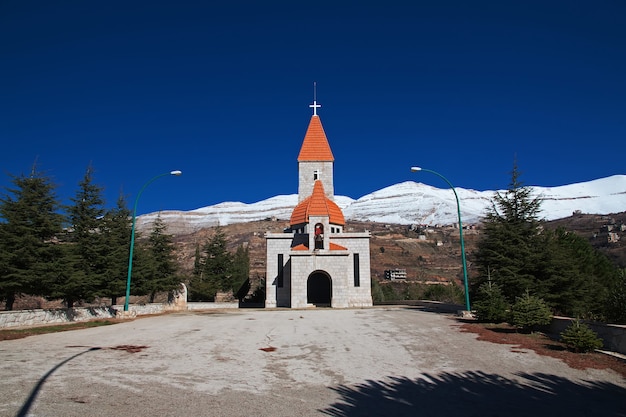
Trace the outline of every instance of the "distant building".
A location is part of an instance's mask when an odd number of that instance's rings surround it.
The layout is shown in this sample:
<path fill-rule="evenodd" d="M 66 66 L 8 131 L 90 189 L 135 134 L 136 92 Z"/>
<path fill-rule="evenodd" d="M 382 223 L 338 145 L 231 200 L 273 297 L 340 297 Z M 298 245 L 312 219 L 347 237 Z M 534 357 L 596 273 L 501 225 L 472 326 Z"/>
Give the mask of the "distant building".
<path fill-rule="evenodd" d="M 406 280 L 407 276 L 406 269 L 392 269 L 390 270 L 386 270 L 384 271 L 384 275 L 385 279 L 390 280 Z"/>
<path fill-rule="evenodd" d="M 618 233 L 614 232 L 609 232 L 608 235 L 608 243 L 617 243 L 620 239 L 620 237 Z"/>

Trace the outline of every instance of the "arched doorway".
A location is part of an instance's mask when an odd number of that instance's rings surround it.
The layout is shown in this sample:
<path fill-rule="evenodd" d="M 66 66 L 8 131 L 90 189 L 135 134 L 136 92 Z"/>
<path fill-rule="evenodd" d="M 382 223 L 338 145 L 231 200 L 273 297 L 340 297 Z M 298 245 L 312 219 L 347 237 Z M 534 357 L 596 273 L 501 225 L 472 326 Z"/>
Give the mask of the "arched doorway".
<path fill-rule="evenodd" d="M 314 271 L 309 277 L 307 281 L 307 303 L 312 304 L 318 307 L 331 307 L 332 289 L 332 282 L 330 277 L 327 273 L 320 271 Z"/>

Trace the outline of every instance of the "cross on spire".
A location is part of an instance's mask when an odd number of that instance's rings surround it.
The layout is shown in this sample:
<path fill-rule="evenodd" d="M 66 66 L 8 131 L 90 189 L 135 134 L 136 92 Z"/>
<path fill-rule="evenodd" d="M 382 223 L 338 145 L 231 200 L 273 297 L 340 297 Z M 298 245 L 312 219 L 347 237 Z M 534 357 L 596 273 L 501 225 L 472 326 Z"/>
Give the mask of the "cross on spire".
<path fill-rule="evenodd" d="M 316 104 L 318 103 L 314 100 L 313 104 L 309 105 L 309 107 L 313 108 L 313 115 L 316 116 L 317 114 L 317 108 L 320 108 L 321 106 L 320 104 Z"/>
<path fill-rule="evenodd" d="M 319 108 L 322 106 L 318 104 L 317 105 L 316 96 L 316 82 L 314 82 L 314 99 L 313 104 L 309 105 L 309 107 L 313 108 L 313 115 L 316 116 L 317 116 L 317 108 Z"/>

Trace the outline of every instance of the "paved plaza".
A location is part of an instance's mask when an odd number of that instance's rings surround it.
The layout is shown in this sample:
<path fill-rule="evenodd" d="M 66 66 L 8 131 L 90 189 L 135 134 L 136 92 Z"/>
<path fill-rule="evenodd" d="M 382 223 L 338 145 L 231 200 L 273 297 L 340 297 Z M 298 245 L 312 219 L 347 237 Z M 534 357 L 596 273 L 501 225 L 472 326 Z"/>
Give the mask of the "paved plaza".
<path fill-rule="evenodd" d="M 507 345 L 478 341 L 475 334 L 462 332 L 456 317 L 408 307 L 378 307 L 369 309 L 251 310 L 188 312 L 142 318 L 110 326 L 42 335 L 0 342 L 0 416 L 230 416 L 587 416 L 626 416 L 626 380 L 611 370 L 574 370 L 559 360 Z"/>

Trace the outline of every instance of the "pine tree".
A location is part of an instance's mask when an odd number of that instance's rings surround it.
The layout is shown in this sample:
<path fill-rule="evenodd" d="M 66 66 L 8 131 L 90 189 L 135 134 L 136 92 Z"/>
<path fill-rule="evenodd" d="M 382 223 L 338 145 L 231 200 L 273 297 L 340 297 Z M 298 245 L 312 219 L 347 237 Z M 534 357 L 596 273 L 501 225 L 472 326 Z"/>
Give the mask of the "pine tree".
<path fill-rule="evenodd" d="M 149 258 L 148 270 L 146 278 L 141 283 L 141 292 L 149 295 L 150 302 L 154 302 L 155 295 L 159 292 L 171 291 L 177 288 L 180 283 L 180 279 L 177 274 L 177 266 L 172 236 L 166 233 L 167 226 L 162 219 L 159 214 L 155 220 L 154 224 L 145 249 Z"/>
<path fill-rule="evenodd" d="M 200 269 L 194 275 L 190 284 L 190 299 L 195 300 L 213 300 L 218 291 L 230 290 L 232 287 L 232 256 L 227 250 L 227 244 L 225 235 L 222 229 L 218 227 L 213 235 L 205 244 L 202 249 L 201 259 L 199 262 Z"/>
<path fill-rule="evenodd" d="M 508 304 L 505 299 L 499 286 L 489 281 L 482 284 L 479 289 L 477 295 L 477 299 L 473 304 L 478 320 L 497 323 L 505 321 L 507 317 Z"/>
<path fill-rule="evenodd" d="M 510 321 L 511 324 L 525 331 L 529 331 L 536 327 L 550 324 L 552 315 L 545 301 L 538 297 L 530 295 L 527 291 L 522 297 L 518 297 L 516 301 L 511 308 Z"/>
<path fill-rule="evenodd" d="M 611 285 L 617 279 L 618 271 L 605 255 L 594 249 L 588 241 L 575 233 L 568 232 L 561 228 L 551 231 L 544 231 L 544 238 L 543 255 L 537 278 L 537 295 L 545 300 L 552 308 L 560 314 L 577 317 L 594 318 L 600 317 L 604 312 Z"/>
<path fill-rule="evenodd" d="M 537 269 L 542 253 L 541 239 L 539 235 L 540 229 L 540 223 L 538 217 L 540 211 L 541 201 L 539 197 L 532 197 L 532 188 L 524 186 L 520 180 L 520 173 L 515 163 L 514 165 L 508 190 L 503 193 L 496 193 L 492 207 L 488 212 L 484 221 L 484 232 L 478 246 L 476 257 L 476 262 L 481 274 L 473 287 L 478 288 L 487 278 L 487 274 L 500 287 L 507 301 L 511 303 L 529 289 L 535 291 Z"/>
<path fill-rule="evenodd" d="M 200 245 L 196 243 L 195 251 L 194 256 L 194 266 L 192 274 L 194 276 L 200 276 L 203 268 L 203 260 L 202 255 L 200 249 Z"/>
<path fill-rule="evenodd" d="M 575 351 L 580 353 L 602 348 L 603 346 L 603 342 L 593 330 L 579 320 L 575 320 L 560 334 L 562 342 Z"/>
<path fill-rule="evenodd" d="M 245 282 L 249 281 L 250 264 L 249 249 L 241 245 L 238 246 L 236 251 L 232 258 L 232 271 L 230 288 L 236 294 Z"/>
<path fill-rule="evenodd" d="M 0 281 L 0 298 L 5 301 L 6 310 L 12 310 L 17 294 L 48 295 L 48 282 L 53 278 L 54 264 L 59 258 L 60 247 L 56 240 L 62 229 L 62 217 L 58 212 L 59 204 L 54 191 L 54 186 L 50 178 L 41 173 L 34 164 L 29 176 L 12 176 L 13 188 L 5 188 L 6 193 L 0 200 Z"/>
<path fill-rule="evenodd" d="M 84 268 L 84 260 L 78 250 L 76 244 L 60 244 L 61 254 L 56 260 L 52 269 L 54 272 L 54 278 L 49 281 L 49 285 L 50 291 L 47 297 L 50 299 L 62 299 L 68 308 L 73 308 L 75 303 L 93 298 L 93 289 L 88 283 L 90 279 L 87 272 Z"/>
<path fill-rule="evenodd" d="M 58 275 L 53 286 L 53 297 L 63 298 L 68 308 L 72 308 L 75 302 L 84 300 L 91 301 L 100 291 L 107 265 L 107 253 L 109 249 L 103 229 L 104 203 L 101 187 L 93 183 L 93 169 L 89 165 L 83 178 L 79 183 L 79 188 L 75 197 L 71 199 L 73 205 L 67 207 L 68 217 L 70 224 L 67 240 L 68 245 L 64 249 L 67 255 L 71 260 L 63 267 L 68 268 Z"/>
<path fill-rule="evenodd" d="M 605 315 L 611 323 L 622 324 L 626 324 L 626 269 L 620 269 L 616 278 L 609 288 L 609 292 L 605 309 Z"/>
<path fill-rule="evenodd" d="M 520 297 L 525 291 L 529 291 L 544 300 L 556 313 L 589 318 L 598 318 L 607 313 L 607 308 L 610 288 L 618 281 L 617 270 L 606 257 L 595 249 L 584 238 L 563 229 L 545 230 L 538 218 L 541 201 L 539 197 L 532 198 L 530 189 L 522 185 L 515 165 L 509 190 L 504 194 L 495 194 L 493 207 L 486 216 L 483 235 L 478 244 L 476 262 L 482 275 L 474 284 L 475 289 L 481 285 L 489 274 L 494 282 L 499 285 L 509 303 Z"/>
<path fill-rule="evenodd" d="M 104 217 L 103 229 L 108 248 L 105 272 L 101 286 L 101 296 L 110 297 L 113 305 L 117 304 L 117 297 L 124 295 L 127 281 L 128 263 L 132 223 L 130 210 L 126 207 L 126 202 L 122 194 L 120 194 L 115 208 L 108 210 Z"/>

